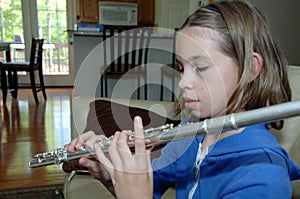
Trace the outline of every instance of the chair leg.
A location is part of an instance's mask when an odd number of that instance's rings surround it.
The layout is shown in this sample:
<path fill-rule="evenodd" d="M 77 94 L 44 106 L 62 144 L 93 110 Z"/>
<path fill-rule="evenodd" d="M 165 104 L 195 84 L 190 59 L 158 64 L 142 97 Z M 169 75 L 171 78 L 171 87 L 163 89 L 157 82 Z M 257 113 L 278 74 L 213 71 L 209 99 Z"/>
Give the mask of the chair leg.
<path fill-rule="evenodd" d="M 44 99 L 44 100 L 48 100 L 47 99 L 45 88 L 44 81 L 43 77 L 42 70 L 39 70 L 39 75 L 40 85 Z"/>
<path fill-rule="evenodd" d="M 18 90 L 18 85 L 17 72 L 13 71 L 6 71 L 7 73 L 8 84 L 8 88 L 10 91 L 13 98 L 16 99 L 17 97 L 17 92 L 18 94 L 17 88 Z"/>
<path fill-rule="evenodd" d="M 175 101 L 175 93 L 173 92 L 177 92 L 175 90 L 175 78 L 176 77 L 172 76 L 172 101 Z"/>
<path fill-rule="evenodd" d="M 11 71 L 13 72 L 9 72 L 9 79 L 12 79 L 9 82 L 10 85 L 11 83 L 11 86 L 9 85 L 11 88 L 11 94 L 15 100 L 16 98 L 17 100 L 18 94 L 18 80 L 17 71 Z"/>
<path fill-rule="evenodd" d="M 145 75 L 145 80 L 144 84 L 145 82 L 144 91 L 144 97 L 146 101 L 148 96 L 147 93 L 148 95 L 147 90 L 148 88 L 147 83 L 147 72 Z"/>
<path fill-rule="evenodd" d="M 145 95 L 144 93 L 145 96 L 145 100 L 147 100 L 147 86 L 146 82 L 144 87 L 145 91 L 144 89 Z"/>
<path fill-rule="evenodd" d="M 31 86 L 35 102 L 37 103 L 35 104 L 39 104 L 39 100 L 38 99 L 36 85 L 35 80 L 34 71 L 30 71 L 29 74 L 30 74 L 30 78 Z"/>
<path fill-rule="evenodd" d="M 7 83 L 6 72 L 5 70 L 1 70 L 1 84 L 3 99 L 3 104 L 6 104 L 7 94 Z"/>
<path fill-rule="evenodd" d="M 103 96 L 104 98 L 104 87 L 103 89 L 104 84 L 103 75 L 101 75 L 100 82 L 101 89 L 100 87 L 101 91 L 101 93 L 100 93 L 102 98 Z"/>
<path fill-rule="evenodd" d="M 104 78 L 103 76 L 105 82 L 104 86 L 105 90 L 104 97 L 107 97 L 108 95 L 108 81 L 107 76 L 108 75 L 104 74 Z"/>
<path fill-rule="evenodd" d="M 138 83 L 137 94 L 137 98 L 139 101 L 140 97 L 140 74 L 138 74 Z"/>
<path fill-rule="evenodd" d="M 161 73 L 161 79 L 160 92 L 160 101 L 163 101 L 163 92 L 164 86 L 163 85 L 164 79 L 164 75 L 165 74 Z"/>

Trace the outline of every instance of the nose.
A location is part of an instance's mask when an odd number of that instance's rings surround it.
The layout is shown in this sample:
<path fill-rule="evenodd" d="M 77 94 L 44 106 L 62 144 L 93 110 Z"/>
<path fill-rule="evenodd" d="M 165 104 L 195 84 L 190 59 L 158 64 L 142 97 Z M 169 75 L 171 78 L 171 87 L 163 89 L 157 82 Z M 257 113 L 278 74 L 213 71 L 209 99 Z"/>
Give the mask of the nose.
<path fill-rule="evenodd" d="M 184 72 L 181 76 L 180 80 L 178 84 L 179 89 L 183 90 L 184 89 L 191 89 L 192 87 L 192 85 L 189 79 Z"/>

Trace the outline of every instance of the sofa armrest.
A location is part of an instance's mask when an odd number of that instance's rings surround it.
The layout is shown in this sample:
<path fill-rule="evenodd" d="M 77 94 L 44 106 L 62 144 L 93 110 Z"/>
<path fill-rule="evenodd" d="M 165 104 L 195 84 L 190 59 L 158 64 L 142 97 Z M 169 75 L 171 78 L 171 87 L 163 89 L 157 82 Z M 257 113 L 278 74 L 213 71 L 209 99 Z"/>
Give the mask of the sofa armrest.
<path fill-rule="evenodd" d="M 294 118 L 289 118 L 284 120 L 284 125 L 282 129 L 280 130 L 272 130 L 282 147 L 284 147 L 287 151 L 292 160 L 296 163 L 296 165 L 300 166 L 300 155 L 299 151 L 300 145 L 300 117 L 292 117 Z M 300 100 L 300 66 L 289 66 L 287 67 L 288 71 L 288 77 L 290 85 L 292 92 L 292 99 L 293 101 Z M 293 181 L 293 198 L 300 198 L 300 180 L 296 180 L 298 181 Z"/>

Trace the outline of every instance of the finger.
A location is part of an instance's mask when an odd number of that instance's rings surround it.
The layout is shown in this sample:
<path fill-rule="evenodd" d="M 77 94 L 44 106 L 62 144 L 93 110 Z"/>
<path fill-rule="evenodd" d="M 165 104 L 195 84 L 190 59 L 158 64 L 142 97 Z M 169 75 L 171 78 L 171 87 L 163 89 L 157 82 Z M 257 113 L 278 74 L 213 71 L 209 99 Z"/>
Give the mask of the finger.
<path fill-rule="evenodd" d="M 135 151 L 137 154 L 142 153 L 144 154 L 146 150 L 145 147 L 144 134 L 143 125 L 141 117 L 137 116 L 134 119 L 134 123 L 135 139 Z"/>
<path fill-rule="evenodd" d="M 117 143 L 117 147 L 119 151 L 129 153 L 131 152 L 129 147 L 128 144 L 128 138 L 131 134 L 132 136 L 132 131 L 128 130 L 125 130 L 121 132 L 118 139 L 116 145 Z"/>
<path fill-rule="evenodd" d="M 143 127 L 142 119 L 138 116 L 134 118 L 134 127 L 136 135 L 135 140 L 135 157 L 136 165 L 139 165 L 137 172 L 147 172 L 148 170 L 149 164 L 148 155 L 146 151 L 145 144 L 144 134 Z"/>
<path fill-rule="evenodd" d="M 91 160 L 86 158 L 82 158 L 79 160 L 79 164 L 82 166 L 86 167 L 90 172 L 90 174 L 93 178 L 100 179 L 101 173 L 102 171 L 99 166 L 99 162 L 97 161 Z"/>
<path fill-rule="evenodd" d="M 106 169 L 109 173 L 111 177 L 113 174 L 113 170 L 114 168 L 111 162 L 103 152 L 99 144 L 94 144 L 94 145 L 96 156 L 98 160 Z"/>
<path fill-rule="evenodd" d="M 122 168 L 127 171 L 129 171 L 126 169 L 130 169 L 132 168 L 131 166 L 133 158 L 132 152 L 131 151 L 128 145 L 128 138 L 131 134 L 132 136 L 132 131 L 126 130 L 128 131 L 123 131 L 121 132 L 118 140 L 117 141 L 117 145 L 118 153 L 119 153 L 122 164 L 117 168 Z"/>
<path fill-rule="evenodd" d="M 94 135 L 90 137 L 85 141 L 84 145 L 85 145 L 87 149 L 91 149 L 95 148 L 93 146 L 94 144 L 99 142 L 104 138 L 106 137 L 103 135 Z"/>
<path fill-rule="evenodd" d="M 89 139 L 91 137 L 95 135 L 96 134 L 92 131 L 88 131 L 88 132 L 82 134 L 77 138 L 72 140 L 70 144 L 68 146 L 67 150 L 71 152 L 75 150 L 77 148 L 79 148 L 84 145 L 85 141 Z"/>
<path fill-rule="evenodd" d="M 64 148 L 68 149 L 71 144 L 72 143 L 67 143 L 69 144 L 66 144 L 65 143 Z"/>
<path fill-rule="evenodd" d="M 74 139 L 73 139 L 70 143 L 65 145 L 64 148 L 65 148 L 70 152 L 76 151 L 75 150 L 75 146 L 77 142 L 77 140 L 78 138 Z"/>
<path fill-rule="evenodd" d="M 97 164 L 99 163 L 93 160 L 91 160 L 86 157 L 83 157 L 79 159 L 79 164 L 82 166 L 92 170 L 96 172 L 97 172 Z"/>
<path fill-rule="evenodd" d="M 119 152 L 117 147 L 117 143 L 120 135 L 120 133 L 118 130 L 114 135 L 114 136 L 111 143 L 108 148 L 108 150 L 112 164 L 114 168 L 120 170 L 122 163 Z"/>

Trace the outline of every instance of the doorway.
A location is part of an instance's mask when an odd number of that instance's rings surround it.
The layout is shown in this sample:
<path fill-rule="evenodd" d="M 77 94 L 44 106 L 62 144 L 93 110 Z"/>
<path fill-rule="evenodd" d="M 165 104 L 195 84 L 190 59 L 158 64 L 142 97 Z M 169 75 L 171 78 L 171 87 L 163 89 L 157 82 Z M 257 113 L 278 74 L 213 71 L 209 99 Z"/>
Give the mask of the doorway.
<path fill-rule="evenodd" d="M 66 0 L 0 0 L 1 36 L 0 40 L 7 42 L 12 42 L 11 49 L 12 61 L 28 61 L 31 41 L 32 37 L 44 38 L 43 68 L 44 78 L 46 86 L 62 86 L 73 85 L 73 80 L 72 69 L 70 70 L 68 59 L 67 23 L 67 9 Z M 20 82 L 28 82 L 28 77 L 21 73 L 19 78 Z M 28 45 L 28 49 L 24 47 Z"/>

